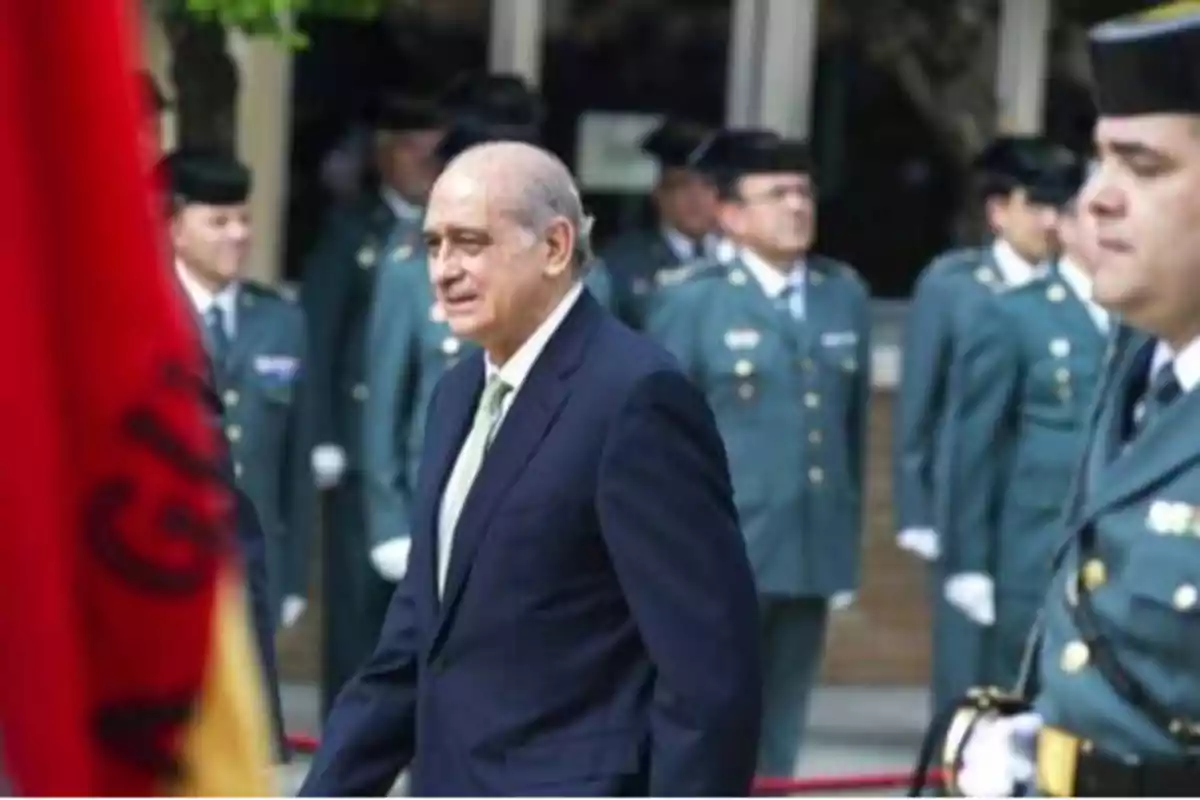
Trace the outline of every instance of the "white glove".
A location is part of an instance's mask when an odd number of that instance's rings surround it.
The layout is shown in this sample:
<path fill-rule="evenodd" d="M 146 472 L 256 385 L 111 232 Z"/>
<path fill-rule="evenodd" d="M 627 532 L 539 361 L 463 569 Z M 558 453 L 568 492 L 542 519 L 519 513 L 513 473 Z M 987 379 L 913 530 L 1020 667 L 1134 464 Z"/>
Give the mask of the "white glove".
<path fill-rule="evenodd" d="M 346 468 L 346 453 L 339 445 L 326 443 L 314 447 L 311 456 L 311 464 L 317 488 L 326 489 L 336 486 L 341 480 Z"/>
<path fill-rule="evenodd" d="M 850 608 L 854 603 L 856 596 L 855 592 L 848 591 L 836 593 L 830 597 L 829 604 L 829 608 L 833 611 L 841 611 Z"/>
<path fill-rule="evenodd" d="M 407 570 L 409 556 L 411 545 L 411 538 L 394 538 L 375 546 L 370 553 L 371 560 L 377 572 L 386 580 L 396 582 L 403 578 Z"/>
<path fill-rule="evenodd" d="M 977 624 L 988 627 L 995 623 L 994 581 L 991 577 L 982 573 L 957 573 L 949 577 L 944 584 L 944 598 Z"/>
<path fill-rule="evenodd" d="M 281 623 L 283 628 L 288 629 L 294 626 L 306 610 L 307 606 L 307 601 L 302 597 L 294 595 L 289 595 L 283 599 L 281 611 Z"/>
<path fill-rule="evenodd" d="M 1032 711 L 1008 717 L 979 721 L 963 747 L 962 764 L 957 776 L 958 789 L 967 797 L 1013 797 L 1021 785 L 1033 784 L 1035 774 L 1035 741 L 1042 724 L 1041 716 Z"/>
<path fill-rule="evenodd" d="M 897 543 L 900 548 L 915 555 L 925 561 L 930 562 L 937 560 L 940 554 L 940 541 L 938 533 L 930 528 L 906 528 L 897 535 Z"/>

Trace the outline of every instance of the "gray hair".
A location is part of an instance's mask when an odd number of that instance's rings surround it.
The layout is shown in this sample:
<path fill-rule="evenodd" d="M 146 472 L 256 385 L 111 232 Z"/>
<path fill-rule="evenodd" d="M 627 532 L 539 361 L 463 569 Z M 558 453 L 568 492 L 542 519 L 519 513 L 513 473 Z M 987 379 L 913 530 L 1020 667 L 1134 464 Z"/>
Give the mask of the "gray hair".
<path fill-rule="evenodd" d="M 566 167 L 556 159 L 555 169 L 533 170 L 522 183 L 515 199 L 513 214 L 518 224 L 535 236 L 542 236 L 556 219 L 565 219 L 574 233 L 574 243 L 572 255 L 573 268 L 578 275 L 586 274 L 595 258 L 591 241 L 591 234 L 594 221 L 592 216 L 586 213 L 579 190 Z"/>
<path fill-rule="evenodd" d="M 530 144 L 505 141 L 476 145 L 453 159 L 446 171 L 456 167 L 479 168 L 492 172 L 495 179 L 502 177 L 512 192 L 507 199 L 512 206 L 506 210 L 522 230 L 534 238 L 541 238 L 557 218 L 566 220 L 574 235 L 574 244 L 571 256 L 573 270 L 578 277 L 587 272 L 595 259 L 591 243 L 593 219 L 584 209 L 580 193 L 566 165 L 550 152 Z"/>

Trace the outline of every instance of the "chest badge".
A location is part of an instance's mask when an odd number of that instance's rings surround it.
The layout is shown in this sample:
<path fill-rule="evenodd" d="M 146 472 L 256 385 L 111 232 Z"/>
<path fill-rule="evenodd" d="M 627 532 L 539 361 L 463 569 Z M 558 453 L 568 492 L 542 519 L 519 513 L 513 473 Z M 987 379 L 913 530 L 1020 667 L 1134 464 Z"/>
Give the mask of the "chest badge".
<path fill-rule="evenodd" d="M 758 346 L 761 340 L 761 335 L 758 330 L 746 328 L 747 329 L 729 329 L 724 335 L 724 342 L 727 348 L 731 350 L 741 350 L 752 349 Z"/>

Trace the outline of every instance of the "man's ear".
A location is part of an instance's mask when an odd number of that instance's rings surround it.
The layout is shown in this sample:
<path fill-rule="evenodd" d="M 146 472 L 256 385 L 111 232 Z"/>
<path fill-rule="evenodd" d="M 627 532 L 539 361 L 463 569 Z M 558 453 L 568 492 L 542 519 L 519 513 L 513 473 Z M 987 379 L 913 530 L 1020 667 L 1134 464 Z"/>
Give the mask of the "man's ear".
<path fill-rule="evenodd" d="M 547 264 L 545 269 L 547 276 L 556 277 L 572 270 L 572 263 L 575 247 L 575 232 L 567 220 L 562 217 L 556 217 L 548 226 L 545 236 L 545 243 L 548 252 Z"/>

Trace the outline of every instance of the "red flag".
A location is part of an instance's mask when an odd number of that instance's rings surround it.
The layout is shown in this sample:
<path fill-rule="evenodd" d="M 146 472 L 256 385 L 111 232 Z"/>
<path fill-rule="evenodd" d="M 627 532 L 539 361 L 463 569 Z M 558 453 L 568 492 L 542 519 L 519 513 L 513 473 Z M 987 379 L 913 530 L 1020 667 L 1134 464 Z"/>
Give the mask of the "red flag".
<path fill-rule="evenodd" d="M 249 662 L 222 660 L 216 613 L 219 585 L 230 547 L 229 496 L 215 469 L 218 440 L 198 390 L 202 354 L 160 254 L 147 170 L 136 142 L 140 96 L 124 0 L 0 0 L 0 286 L 0 336 L 8 350 L 0 412 L 9 423 L 0 471 L 0 688 L 0 772 L 20 795 L 160 795 L 195 778 L 184 748 L 200 710 L 213 705 L 203 690 L 214 685 L 211 665 Z"/>

